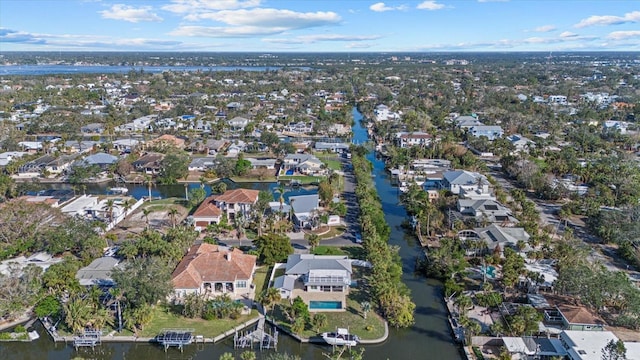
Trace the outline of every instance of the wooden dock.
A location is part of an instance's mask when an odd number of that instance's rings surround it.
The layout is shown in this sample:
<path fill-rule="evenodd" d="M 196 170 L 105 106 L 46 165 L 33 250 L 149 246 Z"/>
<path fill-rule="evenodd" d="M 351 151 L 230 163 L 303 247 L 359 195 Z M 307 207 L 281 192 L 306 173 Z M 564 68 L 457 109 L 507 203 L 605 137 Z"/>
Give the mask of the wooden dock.
<path fill-rule="evenodd" d="M 236 349 L 241 348 L 248 348 L 252 349 L 257 345 L 261 351 L 267 349 L 273 349 L 277 350 L 278 332 L 276 327 L 273 328 L 273 332 L 271 333 L 265 331 L 265 316 L 260 316 L 256 329 L 254 330 L 243 332 L 236 331 L 234 335 L 234 346 Z"/>

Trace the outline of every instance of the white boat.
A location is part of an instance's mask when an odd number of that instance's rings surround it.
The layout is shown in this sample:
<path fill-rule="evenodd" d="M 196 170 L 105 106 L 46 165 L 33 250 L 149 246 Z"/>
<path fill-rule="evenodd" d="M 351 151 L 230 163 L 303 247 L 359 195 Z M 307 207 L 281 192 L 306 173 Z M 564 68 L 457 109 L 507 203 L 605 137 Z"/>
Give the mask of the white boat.
<path fill-rule="evenodd" d="M 125 194 L 128 192 L 128 188 L 124 187 L 112 187 L 114 188 L 110 188 L 110 192 L 116 194 Z"/>
<path fill-rule="evenodd" d="M 342 328 L 338 328 L 336 332 L 326 332 L 321 334 L 321 336 L 326 343 L 330 345 L 345 346 L 354 346 L 358 344 L 360 340 L 358 336 L 356 335 L 349 334 L 348 329 Z"/>

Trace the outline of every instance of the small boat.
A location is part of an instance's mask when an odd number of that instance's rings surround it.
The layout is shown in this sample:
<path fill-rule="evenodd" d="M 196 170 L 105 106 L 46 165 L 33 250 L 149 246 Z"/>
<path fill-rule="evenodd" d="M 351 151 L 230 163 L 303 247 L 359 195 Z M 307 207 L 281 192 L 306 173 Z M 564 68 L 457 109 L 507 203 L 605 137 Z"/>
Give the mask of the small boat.
<path fill-rule="evenodd" d="M 110 192 L 116 194 L 125 194 L 128 192 L 128 188 L 124 187 L 114 187 L 109 189 Z"/>
<path fill-rule="evenodd" d="M 342 328 L 338 328 L 336 332 L 329 332 L 331 333 L 326 332 L 321 334 L 321 336 L 326 343 L 330 345 L 345 346 L 354 346 L 358 344 L 360 340 L 358 336 L 356 335 L 349 334 L 348 329 Z"/>

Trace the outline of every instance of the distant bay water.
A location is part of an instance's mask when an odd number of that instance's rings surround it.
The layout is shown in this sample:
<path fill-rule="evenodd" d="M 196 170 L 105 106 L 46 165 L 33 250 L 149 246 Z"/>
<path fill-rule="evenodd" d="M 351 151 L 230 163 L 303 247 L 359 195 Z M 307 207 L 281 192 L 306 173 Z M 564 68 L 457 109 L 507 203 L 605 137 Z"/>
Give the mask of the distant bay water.
<path fill-rule="evenodd" d="M 142 71 L 150 73 L 160 73 L 165 71 L 182 72 L 195 72 L 199 71 L 204 73 L 212 71 L 249 71 L 260 72 L 283 69 L 282 67 L 250 66 L 122 66 L 100 65 L 66 65 L 44 64 L 42 65 L 0 65 L 0 76 L 10 76 L 14 75 L 23 76 L 34 76 L 64 74 L 123 74 L 132 71 Z M 298 67 L 295 69 L 305 70 L 309 70 L 309 67 Z"/>

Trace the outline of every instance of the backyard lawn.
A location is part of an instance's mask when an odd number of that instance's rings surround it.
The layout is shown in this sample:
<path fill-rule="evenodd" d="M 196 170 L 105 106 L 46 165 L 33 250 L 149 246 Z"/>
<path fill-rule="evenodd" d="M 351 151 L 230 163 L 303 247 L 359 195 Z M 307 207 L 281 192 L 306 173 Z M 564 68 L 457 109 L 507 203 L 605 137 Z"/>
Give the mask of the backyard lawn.
<path fill-rule="evenodd" d="M 262 266 L 257 268 L 254 275 L 254 281 L 256 292 L 257 297 L 262 291 L 266 290 L 267 286 L 268 278 L 270 274 L 270 267 L 266 266 Z"/>
<path fill-rule="evenodd" d="M 361 309 L 360 303 L 356 300 L 358 291 L 352 289 L 347 301 L 347 310 L 343 312 L 323 312 L 327 317 L 327 325 L 320 329 L 313 328 L 308 325 L 300 336 L 307 338 L 316 336 L 323 332 L 331 332 L 336 330 L 336 328 L 348 328 L 350 333 L 358 335 L 362 340 L 372 340 L 380 338 L 384 335 L 385 324 L 383 319 L 372 311 L 368 312 L 366 320 L 363 316 Z M 274 318 L 276 323 L 281 327 L 290 331 L 291 324 L 282 311 L 282 305 L 288 303 L 287 300 L 277 305 L 273 311 L 270 311 L 269 315 Z"/>
<path fill-rule="evenodd" d="M 258 316 L 257 310 L 253 309 L 249 315 L 243 315 L 234 320 L 230 319 L 212 320 L 196 319 L 186 318 L 176 314 L 165 307 L 159 306 L 154 309 L 153 318 L 151 322 L 145 326 L 143 331 L 138 334 L 143 337 L 153 337 L 157 335 L 164 329 L 194 329 L 194 335 L 202 335 L 206 337 L 214 337 L 223 333 L 245 322 Z"/>

